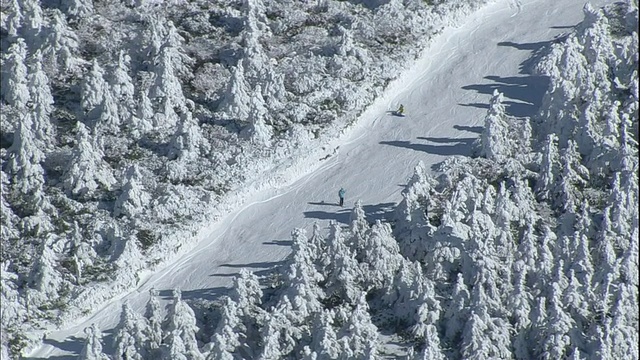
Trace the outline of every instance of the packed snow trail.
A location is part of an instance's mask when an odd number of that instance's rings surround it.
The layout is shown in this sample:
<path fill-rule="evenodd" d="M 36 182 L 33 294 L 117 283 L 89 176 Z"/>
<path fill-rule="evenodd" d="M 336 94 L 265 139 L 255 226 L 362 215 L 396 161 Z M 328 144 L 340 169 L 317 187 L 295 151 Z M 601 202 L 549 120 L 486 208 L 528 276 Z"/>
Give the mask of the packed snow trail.
<path fill-rule="evenodd" d="M 32 358 L 72 358 L 80 352 L 84 339 L 83 329 L 95 322 L 105 333 L 103 340 L 107 353 L 112 349 L 110 331 L 118 322 L 123 301 L 128 301 L 132 308 L 142 313 L 151 287 L 159 290 L 161 298 L 170 301 L 172 288 L 181 288 L 184 300 L 213 299 L 225 293 L 234 276 L 243 267 L 258 272 L 267 271 L 287 256 L 290 251 L 290 231 L 297 227 L 310 229 L 316 220 L 325 228 L 330 219 L 346 224 L 354 201 L 360 199 L 370 221 L 387 217 L 393 207 L 401 198 L 401 192 L 418 160 L 430 166 L 451 155 L 469 155 L 472 141 L 480 134 L 491 94 L 495 88 L 504 93 L 507 113 L 518 116 L 532 115 L 539 105 L 547 84 L 546 79 L 521 73 L 521 64 L 535 51 L 582 20 L 584 0 L 554 0 L 515 1 L 500 0 L 471 15 L 460 28 L 447 30 L 437 37 L 413 67 L 390 85 L 386 92 L 360 118 L 357 125 L 344 136 L 336 154 L 322 161 L 317 169 L 285 187 L 264 192 L 253 197 L 241 208 L 221 220 L 211 235 L 171 265 L 145 278 L 136 290 L 110 302 L 73 326 L 49 334 L 44 345 L 32 352 Z M 344 209 L 338 206 L 338 191 L 342 186 L 347 190 Z M 405 117 L 393 116 L 390 112 L 397 109 L 401 102 L 405 107 Z M 603 1 L 592 4 L 598 7 Z"/>

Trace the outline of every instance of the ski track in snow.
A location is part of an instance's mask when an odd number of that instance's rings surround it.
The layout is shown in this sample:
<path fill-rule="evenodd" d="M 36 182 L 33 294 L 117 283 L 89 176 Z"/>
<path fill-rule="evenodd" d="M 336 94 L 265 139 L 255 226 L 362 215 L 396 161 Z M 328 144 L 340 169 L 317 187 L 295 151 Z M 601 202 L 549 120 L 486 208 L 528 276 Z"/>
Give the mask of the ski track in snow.
<path fill-rule="evenodd" d="M 112 329 L 118 322 L 122 302 L 127 300 L 133 309 L 143 313 L 150 287 L 159 290 L 161 301 L 170 302 L 172 288 L 180 288 L 185 300 L 218 298 L 231 285 L 233 276 L 243 267 L 258 272 L 270 269 L 288 255 L 290 234 L 296 226 L 310 230 L 315 220 L 325 229 L 330 219 L 347 224 L 352 204 L 360 198 L 370 221 L 388 216 L 389 209 L 400 200 L 402 187 L 411 176 L 414 165 L 421 160 L 428 167 L 451 155 L 469 155 L 471 140 L 478 136 L 478 127 L 482 126 L 488 102 L 494 87 L 503 92 L 506 100 L 519 104 L 532 103 L 531 99 L 540 99 L 540 93 L 528 99 L 516 98 L 522 95 L 521 89 L 512 99 L 510 89 L 526 83 L 528 75 L 519 73 L 519 65 L 530 56 L 531 50 L 518 50 L 518 44 L 532 45 L 553 40 L 555 36 L 582 20 L 584 0 L 563 0 L 561 7 L 556 0 L 498 0 L 469 16 L 460 27 L 447 29 L 434 39 L 431 45 L 409 70 L 389 85 L 388 90 L 364 112 L 355 126 L 344 134 L 339 147 L 318 166 L 318 159 L 310 159 L 310 167 L 317 166 L 315 170 L 278 189 L 268 190 L 251 198 L 240 208 L 220 219 L 207 236 L 189 252 L 177 258 L 173 264 L 143 277 L 136 289 L 108 302 L 94 313 L 77 321 L 75 325 L 48 334 L 44 344 L 31 354 L 31 358 L 75 358 L 83 346 L 84 328 L 95 322 L 104 332 Z M 337 206 L 337 191 L 341 186 L 347 190 L 344 209 Z M 401 102 L 406 106 L 406 117 L 391 116 L 387 111 L 394 110 Z M 112 349 L 111 337 L 104 336 L 105 351 Z M 509 77 L 517 77 L 522 83 L 509 84 Z M 593 6 L 600 6 L 605 1 L 592 1 Z"/>

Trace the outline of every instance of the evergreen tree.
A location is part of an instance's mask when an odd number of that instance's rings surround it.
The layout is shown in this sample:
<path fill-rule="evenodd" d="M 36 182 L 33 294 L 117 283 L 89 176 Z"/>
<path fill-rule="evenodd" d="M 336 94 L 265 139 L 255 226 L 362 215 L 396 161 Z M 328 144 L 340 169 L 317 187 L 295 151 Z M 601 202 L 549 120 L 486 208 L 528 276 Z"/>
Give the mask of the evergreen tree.
<path fill-rule="evenodd" d="M 51 16 L 51 21 L 49 26 L 48 33 L 42 48 L 44 64 L 43 67 L 50 77 L 60 77 L 66 75 L 79 75 L 82 70 L 82 66 L 89 64 L 81 58 L 79 40 L 75 32 L 69 28 L 66 20 L 64 14 L 57 9 L 53 9 Z"/>
<path fill-rule="evenodd" d="M 20 29 L 23 23 L 23 16 L 22 11 L 19 0 L 8 0 L 8 7 L 5 13 L 4 12 L 7 29 L 7 32 L 10 37 L 17 37 Z"/>
<path fill-rule="evenodd" d="M 127 216 L 132 217 L 143 211 L 145 206 L 152 199 L 142 184 L 142 176 L 136 163 L 127 169 L 125 183 L 122 189 L 122 193 L 116 200 L 114 206 L 114 216 L 126 215 Z"/>
<path fill-rule="evenodd" d="M 62 0 L 61 5 L 64 10 L 72 19 L 79 20 L 88 17 L 93 14 L 94 10 L 93 4 L 93 0 Z"/>
<path fill-rule="evenodd" d="M 49 79 L 42 68 L 42 56 L 38 49 L 30 59 L 29 68 L 29 74 L 27 78 L 30 91 L 32 117 L 34 134 L 36 138 L 42 144 L 44 149 L 50 150 L 54 148 L 56 144 L 55 130 L 51 120 L 51 114 L 53 110 L 54 100 L 51 91 Z"/>
<path fill-rule="evenodd" d="M 163 336 L 162 323 L 163 319 L 162 317 L 160 304 L 157 297 L 159 292 L 153 288 L 149 290 L 149 300 L 146 306 L 145 313 L 145 317 L 147 320 L 149 325 L 147 328 L 146 337 L 148 341 L 146 345 L 150 355 L 155 356 L 162 343 Z"/>
<path fill-rule="evenodd" d="M 29 43 L 38 46 L 40 39 L 41 31 L 45 24 L 45 21 L 42 8 L 41 8 L 39 0 L 22 0 L 22 12 L 24 16 L 24 21 L 21 30 L 23 37 L 29 41 Z"/>
<path fill-rule="evenodd" d="M 575 321 L 564 311 L 562 301 L 562 290 L 558 283 L 552 283 L 551 288 L 551 293 L 548 299 L 550 306 L 545 328 L 540 356 L 544 359 L 558 359 L 567 357 L 572 346 L 580 346 L 581 344 L 576 342 L 580 340 L 580 334 L 576 332 L 576 328 Z"/>
<path fill-rule="evenodd" d="M 30 95 L 28 86 L 26 61 L 27 55 L 27 47 L 24 39 L 19 38 L 9 47 L 2 71 L 2 86 L 0 92 L 5 100 L 9 105 L 15 107 L 20 113 L 24 112 L 30 99 Z"/>
<path fill-rule="evenodd" d="M 79 358 L 81 360 L 109 360 L 108 356 L 102 352 L 102 346 L 101 341 L 102 335 L 100 331 L 94 323 L 89 327 L 85 328 L 86 339 L 85 344 Z"/>
<path fill-rule="evenodd" d="M 249 87 L 244 76 L 244 68 L 241 62 L 239 62 L 234 69 L 232 77 L 228 84 L 222 100 L 218 107 L 218 111 L 225 117 L 244 121 L 248 118 L 250 109 L 249 106 L 251 100 Z"/>
<path fill-rule="evenodd" d="M 505 119 L 505 109 L 502 103 L 504 95 L 495 88 L 489 106 L 489 110 L 485 119 L 485 123 L 484 130 L 481 137 L 482 149 L 482 155 L 489 159 L 501 162 L 510 154 L 509 147 L 509 126 Z"/>
<path fill-rule="evenodd" d="M 119 323 L 114 330 L 114 360 L 142 360 L 147 358 L 147 339 L 146 335 L 148 327 L 146 319 L 133 311 L 126 301 L 122 306 L 122 310 Z"/>
<path fill-rule="evenodd" d="M 536 183 L 536 193 L 539 200 L 553 200 L 552 196 L 559 173 L 559 157 L 556 142 L 559 140 L 555 134 L 549 134 L 544 147 L 540 172 L 540 176 Z"/>
<path fill-rule="evenodd" d="M 324 310 L 316 313 L 311 334 L 312 338 L 311 348 L 317 355 L 318 359 L 337 359 L 340 351 L 336 333 L 333 325 L 334 321 L 334 316 L 332 311 L 328 310 Z"/>
<path fill-rule="evenodd" d="M 250 122 L 245 129 L 243 129 L 242 134 L 247 138 L 251 140 L 251 142 L 259 146 L 259 148 L 269 147 L 271 143 L 271 139 L 273 135 L 273 130 L 266 122 L 266 117 L 268 114 L 261 91 L 260 85 L 256 85 L 249 102 L 249 109 L 248 118 Z"/>
<path fill-rule="evenodd" d="M 457 273 L 457 280 L 454 286 L 450 301 L 447 306 L 445 312 L 444 319 L 446 319 L 445 332 L 446 337 L 450 343 L 457 343 L 460 335 L 461 335 L 464 328 L 465 322 L 469 315 L 470 293 L 464 281 L 463 273 Z"/>
<path fill-rule="evenodd" d="M 95 145 L 95 141 L 82 123 L 78 122 L 77 127 L 77 142 L 72 151 L 72 155 L 69 166 L 63 175 L 63 185 L 64 189 L 73 195 L 84 198 L 93 196 L 97 190 L 101 187 L 107 190 L 116 182 L 108 165 L 103 159 L 104 156 L 99 147 Z"/>
<path fill-rule="evenodd" d="M 101 106 L 104 102 L 105 93 L 108 91 L 108 85 L 104 78 L 104 71 L 96 59 L 94 58 L 91 69 L 88 74 L 84 76 L 81 87 L 81 104 L 87 124 L 93 127 L 93 123 L 98 119 L 102 110 Z"/>
<path fill-rule="evenodd" d="M 371 347 L 370 342 L 377 343 L 378 335 L 377 327 L 371 322 L 371 318 L 368 311 L 369 307 L 366 301 L 366 295 L 363 291 L 360 295 L 348 321 L 344 326 L 345 333 L 344 337 L 346 337 L 350 348 L 353 352 L 353 358 L 363 359 L 367 353 L 367 349 Z"/>
<path fill-rule="evenodd" d="M 185 348 L 181 353 L 189 360 L 204 360 L 204 356 L 199 351 L 196 338 L 196 334 L 199 330 L 196 324 L 196 319 L 193 310 L 181 299 L 181 292 L 178 288 L 173 290 L 173 302 L 169 308 L 167 316 L 168 322 L 166 326 L 166 330 L 169 334 L 170 341 L 169 345 L 172 355 L 174 350 L 172 346 L 176 346 L 175 351 L 181 346 Z M 180 342 L 175 337 L 181 338 Z"/>

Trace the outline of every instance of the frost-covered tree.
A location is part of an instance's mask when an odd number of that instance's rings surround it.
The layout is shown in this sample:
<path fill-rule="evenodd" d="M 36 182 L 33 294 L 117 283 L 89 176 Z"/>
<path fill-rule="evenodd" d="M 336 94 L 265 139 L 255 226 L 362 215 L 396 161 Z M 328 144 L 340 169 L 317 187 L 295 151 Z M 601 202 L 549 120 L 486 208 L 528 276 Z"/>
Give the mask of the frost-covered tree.
<path fill-rule="evenodd" d="M 148 327 L 146 327 L 146 334 L 147 342 L 146 347 L 152 356 L 157 354 L 157 352 L 161 345 L 163 337 L 162 322 L 163 321 L 160 304 L 158 300 L 158 291 L 153 288 L 149 290 L 149 300 L 146 306 L 145 313 L 144 315 L 148 322 Z"/>
<path fill-rule="evenodd" d="M 550 306 L 548 312 L 545 329 L 542 335 L 544 338 L 539 355 L 544 359 L 557 359 L 567 357 L 572 346 L 578 346 L 583 345 L 575 341 L 579 341 L 580 335 L 576 328 L 575 323 L 571 317 L 564 311 L 562 300 L 562 290 L 558 283 L 551 283 L 552 290 L 549 299 Z"/>
<path fill-rule="evenodd" d="M 340 351 L 336 332 L 334 326 L 334 315 L 332 311 L 328 310 L 323 310 L 323 311 L 316 313 L 311 334 L 312 339 L 311 348 L 317 355 L 319 359 L 327 358 L 334 359 L 338 358 Z"/>
<path fill-rule="evenodd" d="M 211 338 L 205 349 L 210 348 L 212 352 L 214 351 L 222 354 L 227 353 L 231 354 L 239 347 L 246 338 L 246 329 L 242 321 L 238 316 L 239 311 L 241 311 L 237 303 L 227 296 L 222 299 L 221 313 L 221 317 L 219 321 L 215 332 Z"/>
<path fill-rule="evenodd" d="M 105 93 L 109 91 L 108 84 L 104 78 L 104 71 L 96 59 L 94 58 L 90 72 L 84 76 L 81 87 L 81 104 L 88 125 L 92 126 L 94 121 L 96 121 L 100 115 L 101 111 L 101 106 L 104 101 Z"/>
<path fill-rule="evenodd" d="M 120 320 L 114 331 L 114 360 L 142 360 L 147 358 L 147 339 L 146 335 L 148 326 L 147 320 L 137 313 L 133 311 L 126 301 L 122 306 L 122 310 L 120 316 Z"/>
<path fill-rule="evenodd" d="M 353 358 L 365 358 L 365 354 L 369 353 L 373 343 L 374 347 L 378 340 L 378 328 L 372 323 L 367 302 L 365 293 L 361 293 L 347 322 L 344 326 L 345 335 L 342 337 L 347 339 L 349 347 L 353 354 Z"/>
<path fill-rule="evenodd" d="M 107 360 L 111 359 L 102 351 L 102 335 L 100 330 L 94 323 L 89 327 L 85 328 L 84 332 L 86 336 L 85 344 L 80 354 L 79 360 Z"/>
<path fill-rule="evenodd" d="M 358 299 L 360 292 L 358 283 L 361 278 L 361 271 L 353 255 L 345 243 L 345 238 L 340 227 L 337 223 L 332 221 L 330 225 L 330 232 L 327 238 L 327 248 L 320 261 L 322 269 L 321 273 L 326 277 L 327 296 L 336 296 L 351 303 L 355 303 Z"/>
<path fill-rule="evenodd" d="M 80 20 L 90 16 L 94 11 L 93 0 L 61 0 L 61 7 L 69 17 L 76 20 Z"/>
<path fill-rule="evenodd" d="M 142 183 L 142 179 L 143 179 L 137 164 L 132 164 L 127 170 L 125 174 L 125 179 L 121 195 L 115 200 L 113 213 L 115 217 L 122 215 L 132 217 L 142 212 L 150 201 L 151 197 L 149 193 L 145 189 Z"/>
<path fill-rule="evenodd" d="M 166 330 L 171 338 L 176 337 L 181 338 L 181 341 L 174 343 L 176 344 L 181 343 L 184 348 L 183 355 L 190 360 L 205 360 L 197 345 L 196 334 L 199 330 L 196 323 L 195 313 L 187 303 L 182 300 L 180 289 L 174 289 L 173 294 L 173 302 L 169 308 L 167 316 L 168 320 Z"/>
<path fill-rule="evenodd" d="M 444 353 L 440 344 L 440 340 L 437 329 L 435 325 L 428 325 L 425 334 L 423 351 L 412 359 L 419 360 L 445 360 L 446 358 Z"/>
<path fill-rule="evenodd" d="M 22 26 L 23 20 L 22 8 L 21 8 L 19 0 L 9 0 L 7 8 L 5 13 L 3 14 L 5 18 L 7 28 L 7 32 L 10 37 L 14 37 L 18 36 L 18 32 Z"/>
<path fill-rule="evenodd" d="M 187 162 L 195 160 L 199 158 L 201 152 L 206 152 L 207 141 L 202 134 L 197 120 L 193 118 L 190 111 L 186 111 L 185 113 L 180 114 L 180 121 L 176 130 L 170 142 L 168 157 L 173 160 L 180 160 L 180 162 Z"/>
<path fill-rule="evenodd" d="M 55 78 L 65 75 L 78 75 L 82 70 L 82 66 L 89 64 L 80 57 L 80 48 L 78 36 L 73 30 L 69 28 L 64 15 L 57 9 L 52 9 L 51 18 L 47 36 L 42 47 L 43 57 L 44 62 L 43 66 L 46 72 L 51 76 Z"/>
<path fill-rule="evenodd" d="M 30 115 L 26 115 L 18 124 L 11 147 L 8 149 L 9 157 L 7 165 L 7 172 L 11 180 L 10 195 L 12 207 L 23 215 L 32 215 L 41 213 L 43 210 L 48 208 L 48 202 L 45 196 L 44 190 L 45 178 L 44 170 L 41 165 L 44 160 L 44 155 L 39 147 L 32 129 L 33 123 Z"/>
<path fill-rule="evenodd" d="M 29 73 L 27 77 L 30 95 L 30 111 L 32 112 L 33 128 L 34 134 L 41 144 L 43 144 L 43 148 L 49 150 L 54 148 L 56 143 L 56 138 L 55 129 L 51 119 L 54 101 L 51 91 L 49 79 L 42 68 L 42 56 L 40 50 L 37 50 L 30 59 L 29 66 Z"/>
<path fill-rule="evenodd" d="M 536 183 L 536 193 L 539 200 L 553 200 L 552 195 L 554 191 L 556 182 L 559 175 L 560 168 L 558 151 L 557 148 L 557 136 L 554 134 L 549 134 L 544 147 L 540 171 L 540 175 Z"/>
<path fill-rule="evenodd" d="M 53 245 L 58 239 L 58 237 L 49 233 L 38 247 L 37 251 L 37 255 L 29 276 L 29 282 L 34 290 L 28 299 L 33 303 L 28 306 L 34 305 L 39 306 L 56 300 L 60 298 L 59 292 L 64 283 L 63 277 L 59 270 L 59 255 L 54 252 Z"/>
<path fill-rule="evenodd" d="M 122 50 L 118 53 L 118 59 L 117 63 L 111 72 L 111 75 L 109 81 L 113 98 L 119 105 L 119 115 L 121 119 L 129 119 L 135 111 L 134 104 L 135 87 L 132 79 L 129 73 L 131 59 L 129 55 Z"/>
<path fill-rule="evenodd" d="M 248 119 L 250 122 L 242 132 L 245 137 L 250 139 L 258 148 L 265 147 L 269 147 L 271 143 L 271 139 L 273 135 L 273 129 L 266 122 L 266 118 L 268 114 L 261 91 L 260 85 L 257 85 L 253 92 L 249 101 L 249 108 Z"/>
<path fill-rule="evenodd" d="M 130 117 L 129 130 L 134 139 L 138 139 L 154 129 L 153 121 L 155 114 L 152 103 L 148 96 L 147 91 L 141 88 L 138 88 L 137 102 L 137 106 L 135 110 L 135 116 Z"/>
<path fill-rule="evenodd" d="M 24 16 L 24 22 L 21 28 L 21 32 L 24 38 L 30 41 L 30 44 L 39 45 L 41 31 L 45 24 L 44 14 L 39 0 L 22 0 L 22 13 Z"/>
<path fill-rule="evenodd" d="M 502 103 L 504 95 L 495 89 L 491 98 L 487 115 L 485 118 L 485 126 L 481 138 L 482 150 L 481 154 L 489 159 L 499 161 L 503 161 L 505 157 L 510 154 L 510 136 L 514 135 L 509 133 L 509 126 L 505 119 L 506 116 L 504 106 Z"/>
<path fill-rule="evenodd" d="M 392 236 L 391 227 L 389 224 L 377 220 L 371 229 L 366 235 L 366 239 L 363 248 L 358 250 L 363 256 L 364 261 L 361 265 L 364 283 L 368 286 L 374 288 L 384 288 L 390 286 L 393 281 L 393 276 L 398 270 L 404 260 L 399 252 L 398 244 Z"/>
<path fill-rule="evenodd" d="M 27 47 L 24 39 L 18 38 L 9 48 L 3 66 L 2 86 L 0 93 L 6 102 L 10 105 L 14 107 L 20 112 L 25 112 L 26 106 L 30 99 L 30 95 L 28 86 L 26 61 L 27 55 Z"/>
<path fill-rule="evenodd" d="M 116 181 L 108 164 L 104 161 L 102 152 L 99 147 L 95 144 L 93 137 L 82 123 L 78 122 L 77 127 L 77 137 L 76 144 L 73 148 L 69 166 L 63 175 L 63 188 L 74 196 L 85 197 L 92 197 L 100 187 L 109 190 Z"/>
<path fill-rule="evenodd" d="M 0 308 L 0 328 L 3 334 L 0 340 L 4 345 L 9 338 L 8 333 L 16 330 L 16 328 L 22 325 L 27 315 L 26 309 L 18 291 L 18 275 L 11 269 L 8 261 L 0 263 L 0 301 L 4 304 Z"/>
<path fill-rule="evenodd" d="M 453 289 L 450 300 L 445 310 L 444 319 L 446 319 L 445 330 L 446 338 L 451 342 L 457 342 L 465 326 L 465 321 L 468 317 L 470 300 L 470 294 L 462 273 L 458 273 L 456 282 Z"/>
<path fill-rule="evenodd" d="M 245 79 L 244 72 L 244 68 L 241 62 L 238 62 L 234 70 L 231 78 L 227 85 L 227 88 L 221 101 L 218 107 L 218 111 L 222 113 L 222 115 L 228 118 L 237 119 L 244 122 L 249 116 L 250 107 L 249 106 L 251 99 L 250 95 L 251 91 Z"/>

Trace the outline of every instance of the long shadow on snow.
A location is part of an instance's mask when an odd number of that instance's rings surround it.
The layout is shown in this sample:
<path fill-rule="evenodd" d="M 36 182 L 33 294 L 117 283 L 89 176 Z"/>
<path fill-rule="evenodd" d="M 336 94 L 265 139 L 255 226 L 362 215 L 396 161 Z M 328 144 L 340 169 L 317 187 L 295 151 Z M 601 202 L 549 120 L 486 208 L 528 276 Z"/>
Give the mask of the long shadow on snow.
<path fill-rule="evenodd" d="M 411 149 L 416 151 L 420 151 L 432 154 L 447 156 L 460 155 L 471 156 L 472 152 L 471 145 L 474 139 L 468 142 L 468 139 L 441 138 L 436 142 L 442 143 L 449 142 L 449 145 L 433 145 L 417 143 L 412 143 L 409 141 L 382 141 L 380 144 L 393 146 Z"/>
<path fill-rule="evenodd" d="M 363 205 L 363 209 L 365 213 L 366 218 L 369 223 L 373 223 L 377 220 L 384 220 L 389 219 L 390 214 L 395 210 L 395 203 L 379 203 L 381 204 L 369 205 Z M 322 220 L 334 220 L 340 223 L 346 224 L 350 224 L 351 208 L 347 209 L 343 209 L 338 212 L 318 211 L 307 211 L 303 213 L 306 218 L 314 218 Z"/>
<path fill-rule="evenodd" d="M 531 51 L 531 56 L 519 65 L 519 73 L 525 76 L 513 76 L 509 77 L 491 76 L 485 76 L 484 78 L 493 82 L 488 84 L 474 84 L 461 87 L 466 90 L 474 90 L 480 93 L 491 95 L 495 89 L 503 93 L 505 98 L 505 110 L 508 115 L 518 117 L 531 116 L 535 115 L 541 104 L 544 94 L 548 88 L 549 84 L 549 78 L 545 76 L 539 76 L 534 74 L 534 67 L 539 61 L 544 56 L 549 52 L 553 43 L 559 42 L 566 38 L 566 34 L 560 34 L 551 40 L 529 43 L 518 43 L 510 41 L 499 42 L 497 45 L 511 47 L 518 50 Z M 472 103 L 467 104 L 458 104 L 462 106 L 472 106 L 482 108 L 488 108 L 488 104 Z M 574 26 L 555 26 L 554 28 L 570 28 Z"/>
<path fill-rule="evenodd" d="M 273 240 L 271 241 L 267 241 L 263 242 L 263 244 L 270 245 L 289 246 L 293 245 L 291 240 Z"/>
<path fill-rule="evenodd" d="M 76 337 L 71 337 L 61 342 L 56 340 L 47 338 L 43 339 L 43 343 L 50 345 L 58 349 L 73 353 L 73 354 L 62 355 L 58 356 L 50 356 L 45 358 L 39 357 L 25 357 L 20 359 L 31 360 L 43 360 L 47 359 L 56 360 L 73 359 L 77 358 L 80 354 L 84 345 L 85 339 Z"/>
<path fill-rule="evenodd" d="M 183 300 L 214 300 L 225 294 L 230 290 L 226 287 L 216 287 L 212 288 L 190 290 L 181 290 L 181 296 Z M 164 300 L 170 301 L 173 297 L 173 289 L 167 289 L 158 291 L 158 296 Z"/>
<path fill-rule="evenodd" d="M 457 130 L 464 131 L 472 132 L 476 133 L 481 134 L 484 129 L 484 127 L 482 126 L 472 126 L 458 125 L 454 125 L 453 128 Z"/>
<path fill-rule="evenodd" d="M 480 93 L 491 95 L 496 89 L 504 95 L 505 99 L 503 103 L 505 107 L 505 112 L 509 115 L 517 117 L 533 116 L 536 112 L 541 104 L 543 96 L 547 89 L 549 84 L 549 79 L 545 76 L 538 76 L 532 75 L 528 76 L 519 76 L 509 77 L 489 76 L 483 77 L 494 82 L 489 84 L 474 84 L 461 87 L 466 90 L 474 90 Z M 464 106 L 469 106 L 488 109 L 489 105 L 481 103 L 458 104 Z"/>

